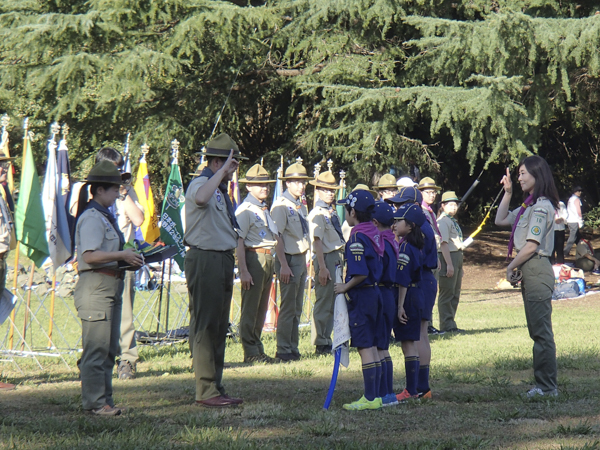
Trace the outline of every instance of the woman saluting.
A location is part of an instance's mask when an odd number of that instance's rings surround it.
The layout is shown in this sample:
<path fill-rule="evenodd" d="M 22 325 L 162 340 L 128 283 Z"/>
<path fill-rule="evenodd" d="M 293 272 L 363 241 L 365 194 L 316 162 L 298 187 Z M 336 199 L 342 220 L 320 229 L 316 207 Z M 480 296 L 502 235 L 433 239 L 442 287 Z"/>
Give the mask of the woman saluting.
<path fill-rule="evenodd" d="M 107 416 L 120 415 L 122 410 L 115 407 L 112 394 L 112 373 L 119 343 L 124 271 L 119 268 L 119 261 L 124 261 L 124 265 L 138 267 L 143 265 L 143 259 L 131 249 L 123 250 L 124 239 L 118 227 L 116 219 L 109 210 L 119 196 L 122 177 L 115 165 L 109 161 L 101 161 L 92 168 L 79 195 L 75 240 L 78 256 L 78 265 L 79 277 L 74 293 L 75 306 L 82 323 L 82 333 L 83 351 L 80 364 L 83 409 L 94 414 Z M 87 202 L 88 191 L 87 185 L 94 198 Z"/>
<path fill-rule="evenodd" d="M 516 282 L 521 276 L 515 269 L 522 273 L 521 288 L 529 334 L 534 342 L 533 353 L 533 364 L 536 386 L 526 393 L 528 397 L 545 396 L 558 396 L 556 352 L 551 318 L 552 312 L 551 302 L 554 285 L 554 275 L 549 258 L 552 254 L 554 243 L 554 235 L 553 220 L 559 200 L 552 173 L 546 161 L 538 156 L 530 156 L 522 161 L 518 169 L 518 180 L 524 193 L 525 201 L 520 208 L 509 212 L 509 206 L 512 195 L 512 183 L 508 168 L 500 183 L 504 186 L 505 193 L 497 212 L 495 221 L 496 225 L 513 226 L 508 249 L 508 257 L 510 258 L 514 244 L 519 254 L 507 266 L 507 280 Z"/>

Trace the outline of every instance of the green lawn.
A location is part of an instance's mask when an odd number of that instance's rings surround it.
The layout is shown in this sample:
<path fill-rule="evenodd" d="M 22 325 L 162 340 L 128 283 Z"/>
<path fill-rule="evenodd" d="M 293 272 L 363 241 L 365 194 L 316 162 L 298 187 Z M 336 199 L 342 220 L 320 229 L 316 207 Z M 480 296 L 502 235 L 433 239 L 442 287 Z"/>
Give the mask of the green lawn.
<path fill-rule="evenodd" d="M 527 401 L 523 395 L 533 384 L 531 352 L 520 296 L 516 291 L 508 292 L 464 290 L 458 316 L 459 326 L 468 330 L 466 334 L 438 337 L 432 340 L 433 360 L 431 366 L 433 399 L 378 411 L 346 412 L 340 406 L 363 395 L 359 356 L 352 351 L 350 368 L 341 370 L 332 406 L 328 412 L 322 409 L 332 370 L 332 357 L 314 357 L 307 328 L 303 329 L 301 351 L 305 357 L 294 364 L 244 366 L 240 343 L 228 342 L 226 359 L 232 366 L 224 372 L 224 381 L 229 394 L 245 398 L 244 406 L 225 410 L 208 410 L 194 406 L 194 380 L 186 344 L 142 346 L 137 380 L 114 382 L 117 404 L 130 408 L 123 417 L 100 418 L 84 415 L 80 405 L 80 387 L 76 372 L 68 369 L 58 358 L 39 358 L 45 370 L 40 371 L 31 359 L 17 358 L 23 374 L 10 362 L 3 362 L 1 380 L 19 384 L 16 390 L 0 394 L 0 448 L 36 449 L 41 448 L 132 448 L 240 448 L 408 448 L 412 449 L 489 448 L 600 448 L 599 404 L 600 366 L 597 332 L 597 312 L 600 307 L 600 295 L 554 303 L 554 327 L 558 352 L 560 398 L 550 401 Z M 391 351 L 395 366 L 395 385 L 400 391 L 404 384 L 403 356 L 399 347 L 393 347 Z M 270 333 L 265 336 L 267 353 L 275 354 L 275 337 Z M 77 354 L 63 355 L 72 368 Z"/>

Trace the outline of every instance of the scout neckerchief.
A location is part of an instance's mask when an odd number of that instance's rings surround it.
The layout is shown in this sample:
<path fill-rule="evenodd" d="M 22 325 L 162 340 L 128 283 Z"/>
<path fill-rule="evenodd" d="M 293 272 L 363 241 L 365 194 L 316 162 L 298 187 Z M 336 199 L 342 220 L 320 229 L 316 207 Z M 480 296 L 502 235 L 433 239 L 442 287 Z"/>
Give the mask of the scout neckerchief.
<path fill-rule="evenodd" d="M 114 229 L 118 236 L 120 241 L 119 250 L 123 250 L 123 247 L 125 243 L 124 237 L 119 227 L 116 219 L 109 209 L 101 205 L 97 201 L 91 200 L 86 207 L 84 211 L 90 209 L 95 209 L 98 211 L 107 219 Z"/>
<path fill-rule="evenodd" d="M 236 219 L 235 212 L 232 202 L 227 193 L 228 192 L 227 181 L 222 181 L 218 187 L 224 197 L 227 208 L 228 215 L 233 229 L 237 232 L 240 228 L 238 223 Z M 202 171 L 199 176 L 202 177 L 207 177 L 209 180 L 214 174 L 209 167 L 205 167 Z"/>
<path fill-rule="evenodd" d="M 292 202 L 296 207 L 296 211 L 300 219 L 303 234 L 305 237 L 309 235 L 309 228 L 308 223 L 306 219 L 302 213 L 302 204 L 300 198 L 296 199 L 287 189 L 282 196 Z"/>
<path fill-rule="evenodd" d="M 592 245 L 589 243 L 590 242 L 584 239 L 581 239 L 582 242 L 587 246 L 589 250 L 589 254 L 594 255 L 594 251 Z"/>
<path fill-rule="evenodd" d="M 373 245 L 375 252 L 381 257 L 383 257 L 385 250 L 385 245 L 383 240 L 381 234 L 377 228 L 373 223 L 369 221 L 360 223 L 354 226 L 351 231 L 351 236 L 359 232 L 365 235 L 369 238 Z"/>
<path fill-rule="evenodd" d="M 530 194 L 525 200 L 522 204 L 520 209 L 517 214 L 516 218 L 512 226 L 512 229 L 509 241 L 508 248 L 507 260 L 512 256 L 512 252 L 514 247 L 514 237 L 516 229 L 517 224 L 520 218 L 524 212 L 533 202 L 533 194 Z"/>
<path fill-rule="evenodd" d="M 441 234 L 437 224 L 437 220 L 436 219 L 435 214 L 430 205 L 424 201 L 421 203 L 422 209 L 426 210 L 429 217 L 427 217 L 433 229 L 434 229 L 438 236 L 441 236 Z"/>
<path fill-rule="evenodd" d="M 243 201 L 258 206 L 262 210 L 265 216 L 267 225 L 269 229 L 274 236 L 278 236 L 278 230 L 276 225 L 272 219 L 269 213 L 267 204 L 263 200 L 262 202 L 254 197 L 251 193 Z"/>
<path fill-rule="evenodd" d="M 346 243 L 344 238 L 340 222 L 336 212 L 332 205 L 329 205 L 325 202 L 320 199 L 318 199 L 315 204 L 315 207 L 325 208 L 329 213 L 329 217 L 334 228 L 340 239 L 342 243 Z"/>
<path fill-rule="evenodd" d="M 391 229 L 387 229 L 383 231 L 382 230 L 381 234 L 384 240 L 388 242 L 392 245 L 393 248 L 395 253 L 396 259 L 397 261 L 399 254 L 399 243 L 396 239 L 395 235 Z"/>

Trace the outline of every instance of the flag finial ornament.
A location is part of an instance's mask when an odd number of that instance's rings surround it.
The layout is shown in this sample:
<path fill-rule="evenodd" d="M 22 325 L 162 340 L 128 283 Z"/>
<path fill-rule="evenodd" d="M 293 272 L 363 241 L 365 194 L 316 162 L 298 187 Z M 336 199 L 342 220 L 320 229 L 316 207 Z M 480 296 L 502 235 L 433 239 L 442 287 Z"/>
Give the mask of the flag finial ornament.
<path fill-rule="evenodd" d="M 321 165 L 320 163 L 316 163 L 314 166 L 314 176 L 317 177 L 319 175 L 321 167 Z"/>
<path fill-rule="evenodd" d="M 52 135 L 52 139 L 54 139 L 55 135 L 59 133 L 60 131 L 60 125 L 55 120 L 55 122 L 51 124 L 50 130 Z"/>
<path fill-rule="evenodd" d="M 148 147 L 147 143 L 144 143 L 141 147 L 142 153 L 144 156 L 148 154 L 149 150 L 149 145 Z"/>
<path fill-rule="evenodd" d="M 171 141 L 172 157 L 177 160 L 179 151 L 180 143 L 177 139 L 173 139 L 175 140 Z"/>
<path fill-rule="evenodd" d="M 28 132 L 29 120 L 27 116 L 24 120 L 23 125 L 24 134 L 24 138 L 27 138 L 28 134 Z"/>
<path fill-rule="evenodd" d="M 4 131 L 8 126 L 10 121 L 10 117 L 6 114 L 4 114 L 0 120 L 1 125 Z"/>
<path fill-rule="evenodd" d="M 330 172 L 331 170 L 332 172 L 333 162 L 330 158 L 327 162 L 327 166 Z"/>
<path fill-rule="evenodd" d="M 63 139 L 65 139 L 65 141 L 69 133 L 69 127 L 66 122 L 62 126 L 62 131 Z"/>
<path fill-rule="evenodd" d="M 340 178 L 340 180 L 344 180 L 346 176 L 346 172 L 344 170 L 340 170 L 339 174 Z"/>
<path fill-rule="evenodd" d="M 296 159 L 296 163 L 300 165 L 302 165 L 303 161 L 304 160 L 300 157 L 297 157 Z"/>

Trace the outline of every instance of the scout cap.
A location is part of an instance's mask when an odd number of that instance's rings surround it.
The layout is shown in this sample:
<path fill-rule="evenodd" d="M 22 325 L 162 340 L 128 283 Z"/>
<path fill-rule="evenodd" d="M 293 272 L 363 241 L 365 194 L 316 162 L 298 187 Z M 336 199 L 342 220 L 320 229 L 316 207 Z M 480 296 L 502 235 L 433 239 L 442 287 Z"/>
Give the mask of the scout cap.
<path fill-rule="evenodd" d="M 212 156 L 224 158 L 228 158 L 231 150 L 234 149 L 233 158 L 240 160 L 247 160 L 247 157 L 242 156 L 236 143 L 226 133 L 222 133 L 207 143 L 199 153 L 204 156 Z"/>
<path fill-rule="evenodd" d="M 105 183 L 119 185 L 124 184 L 124 178 L 126 178 L 126 174 L 121 174 L 112 161 L 104 160 L 92 167 L 85 181 L 88 183 Z"/>
<path fill-rule="evenodd" d="M 336 181 L 334 176 L 331 171 L 325 171 L 327 172 L 320 173 L 316 179 L 308 182 L 315 187 L 321 187 L 321 188 L 337 190 L 341 188 Z"/>
<path fill-rule="evenodd" d="M 402 187 L 397 195 L 387 200 L 387 202 L 396 204 L 400 204 L 408 202 L 411 203 L 421 203 L 423 198 L 421 192 L 417 188 L 413 187 Z"/>
<path fill-rule="evenodd" d="M 413 223 L 420 227 L 424 224 L 427 219 L 423 213 L 421 207 L 413 203 L 409 204 L 403 204 L 394 212 L 393 216 L 395 220 L 405 220 Z"/>
<path fill-rule="evenodd" d="M 435 182 L 432 178 L 428 177 L 422 178 L 418 185 L 418 189 L 421 190 L 432 189 L 437 191 L 441 191 L 441 187 L 437 186 Z"/>
<path fill-rule="evenodd" d="M 373 190 L 369 189 L 367 185 L 363 184 L 357 184 L 352 191 L 353 192 L 357 190 L 364 190 L 369 191 L 375 200 L 377 197 L 377 193 Z"/>
<path fill-rule="evenodd" d="M 296 163 L 294 163 L 287 168 L 285 172 L 285 176 L 278 178 L 284 180 L 311 180 L 312 178 L 307 175 L 307 171 L 303 165 Z"/>
<path fill-rule="evenodd" d="M 393 175 L 389 174 L 384 174 L 380 179 L 377 185 L 373 187 L 373 189 L 378 190 L 392 188 L 397 188 L 396 182 L 396 178 Z"/>
<path fill-rule="evenodd" d="M 453 201 L 458 202 L 460 201 L 455 192 L 453 191 L 448 191 L 444 193 L 443 193 L 441 201 L 442 203 L 449 202 Z"/>
<path fill-rule="evenodd" d="M 355 190 L 349 194 L 347 198 L 337 201 L 337 204 L 343 205 L 347 205 L 357 211 L 362 212 L 367 212 L 373 209 L 375 202 L 374 197 L 366 190 Z"/>
<path fill-rule="evenodd" d="M 247 172 L 245 178 L 239 180 L 239 183 L 245 183 L 250 184 L 257 183 L 255 184 L 270 183 L 275 183 L 277 180 L 270 180 L 268 173 L 260 164 L 256 164 L 250 168 Z"/>
<path fill-rule="evenodd" d="M 409 177 L 402 177 L 397 181 L 396 185 L 399 187 L 411 187 L 416 185 L 416 183 Z"/>
<path fill-rule="evenodd" d="M 375 208 L 371 219 L 376 219 L 380 223 L 385 226 L 391 226 L 394 221 L 394 212 L 392 207 L 388 204 L 384 202 L 380 201 L 375 203 Z"/>

